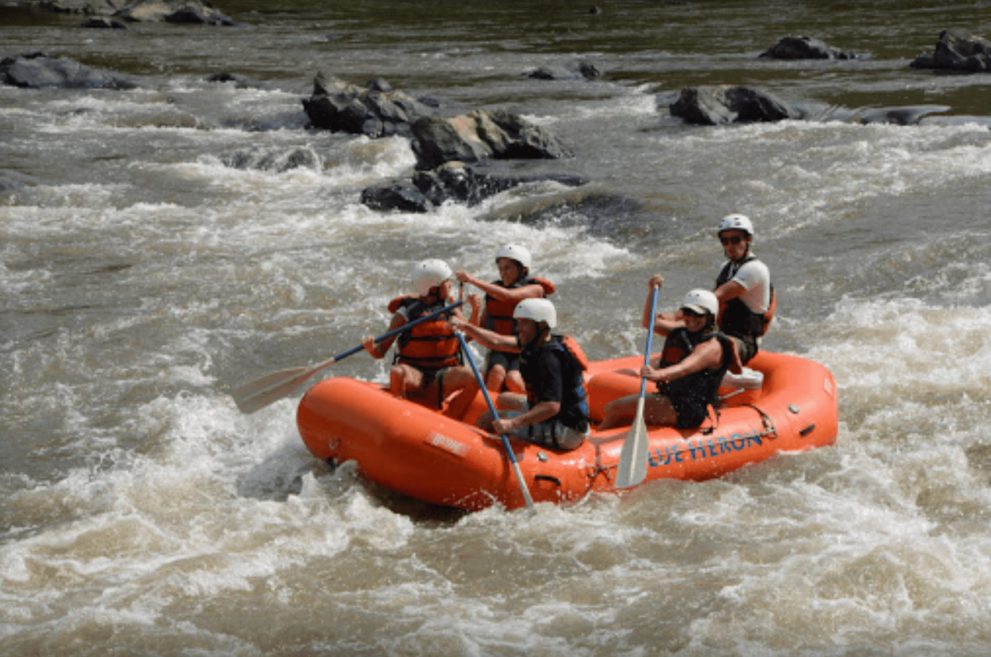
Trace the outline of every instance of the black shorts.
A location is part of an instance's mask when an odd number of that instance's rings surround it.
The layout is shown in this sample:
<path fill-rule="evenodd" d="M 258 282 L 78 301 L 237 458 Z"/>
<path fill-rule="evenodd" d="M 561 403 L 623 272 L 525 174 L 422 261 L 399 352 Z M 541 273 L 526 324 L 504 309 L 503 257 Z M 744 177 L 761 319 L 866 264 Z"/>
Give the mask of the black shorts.
<path fill-rule="evenodd" d="M 494 365 L 501 365 L 507 373 L 519 370 L 520 354 L 493 350 L 488 353 L 486 365 L 486 374 L 490 371 Z"/>
<path fill-rule="evenodd" d="M 417 368 L 421 373 L 423 377 L 420 390 L 425 391 L 436 379 L 437 385 L 437 408 L 441 408 L 444 400 L 444 392 L 443 379 L 445 374 L 449 368 L 444 366 L 443 368 Z"/>
<path fill-rule="evenodd" d="M 705 420 L 708 414 L 708 405 L 702 404 L 684 397 L 668 397 L 669 400 L 677 415 L 675 426 L 680 429 L 694 429 L 700 426 Z"/>
<path fill-rule="evenodd" d="M 741 364 L 745 365 L 756 355 L 758 348 L 756 341 L 752 340 L 746 340 L 734 335 L 730 335 L 729 337 L 736 345 L 737 351 L 741 361 Z"/>

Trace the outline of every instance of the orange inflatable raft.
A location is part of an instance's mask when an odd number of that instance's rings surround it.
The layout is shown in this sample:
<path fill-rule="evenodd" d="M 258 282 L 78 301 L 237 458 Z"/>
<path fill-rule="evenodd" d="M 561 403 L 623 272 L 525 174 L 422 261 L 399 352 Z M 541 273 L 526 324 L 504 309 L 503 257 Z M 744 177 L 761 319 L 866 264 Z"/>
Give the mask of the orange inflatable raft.
<path fill-rule="evenodd" d="M 501 440 L 474 427 L 473 420 L 487 408 L 480 393 L 462 423 L 418 404 L 393 397 L 378 385 L 347 378 L 331 378 L 314 385 L 298 404 L 297 423 L 303 442 L 316 457 L 338 463 L 354 459 L 361 475 L 391 490 L 434 504 L 476 510 L 498 503 L 512 509 L 526 503 Z M 838 412 L 835 380 L 825 366 L 794 355 L 760 352 L 741 376 L 728 375 L 721 390 L 723 406 L 696 430 L 685 431 L 669 427 L 650 428 L 647 481 L 665 478 L 704 480 L 768 458 L 780 452 L 793 452 L 833 444 L 837 432 Z M 627 426 L 596 432 L 594 425 L 589 439 L 574 451 L 560 452 L 517 440 L 510 440 L 526 484 L 535 502 L 561 502 L 578 499 L 594 491 L 616 491 L 614 483 Z M 640 369 L 641 356 L 593 362 L 587 375 L 590 411 L 593 422 L 601 419 L 604 405 L 619 395 L 639 393 L 639 379 L 616 372 L 618 368 Z"/>

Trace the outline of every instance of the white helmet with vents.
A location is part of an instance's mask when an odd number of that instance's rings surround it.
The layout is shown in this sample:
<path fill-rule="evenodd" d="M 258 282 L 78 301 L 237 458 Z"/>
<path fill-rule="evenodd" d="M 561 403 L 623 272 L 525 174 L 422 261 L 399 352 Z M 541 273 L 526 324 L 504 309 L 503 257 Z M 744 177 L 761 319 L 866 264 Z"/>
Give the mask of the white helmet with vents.
<path fill-rule="evenodd" d="M 529 270 L 531 266 L 531 255 L 528 249 L 522 246 L 515 244 L 506 244 L 497 251 L 494 259 L 507 258 L 519 262 L 523 267 Z"/>
<path fill-rule="evenodd" d="M 739 230 L 747 233 L 750 237 L 754 237 L 754 230 L 752 222 L 746 215 L 735 213 L 726 216 L 721 220 L 718 227 L 717 234 L 721 234 L 724 230 Z"/>
<path fill-rule="evenodd" d="M 551 330 L 557 326 L 555 305 L 549 300 L 542 298 L 528 298 L 519 302 L 515 308 L 513 314 L 513 319 L 529 319 L 538 322 L 545 322 Z"/>
<path fill-rule="evenodd" d="M 431 289 L 439 286 L 451 277 L 453 273 L 450 267 L 443 260 L 437 259 L 428 259 L 419 263 L 415 266 L 413 278 L 414 288 L 416 292 L 419 296 L 424 296 L 428 294 Z"/>
<path fill-rule="evenodd" d="M 708 290 L 702 289 L 693 289 L 687 293 L 680 307 L 689 310 L 694 313 L 701 315 L 708 313 L 715 318 L 718 316 L 719 303 L 714 293 Z"/>

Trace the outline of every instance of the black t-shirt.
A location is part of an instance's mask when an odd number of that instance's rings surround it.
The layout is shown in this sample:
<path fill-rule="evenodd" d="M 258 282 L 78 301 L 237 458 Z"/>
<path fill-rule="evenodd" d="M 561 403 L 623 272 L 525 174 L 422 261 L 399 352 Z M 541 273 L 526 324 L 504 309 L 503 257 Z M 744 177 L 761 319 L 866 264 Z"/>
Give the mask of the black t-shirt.
<path fill-rule="evenodd" d="M 563 381 L 561 361 L 558 355 L 552 349 L 542 346 L 536 350 L 526 349 L 521 353 L 520 364 L 520 371 L 526 385 L 528 399 L 531 406 L 544 401 L 563 402 Z"/>
<path fill-rule="evenodd" d="M 566 426 L 582 431 L 587 425 L 587 418 L 570 387 L 573 383 L 569 377 L 574 377 L 567 370 L 564 360 L 572 358 L 560 345 L 553 345 L 548 342 L 535 349 L 525 347 L 520 356 L 520 372 L 525 383 L 528 401 L 531 408 L 542 401 L 557 402 L 561 405 L 558 415 L 549 420 L 558 419 Z"/>

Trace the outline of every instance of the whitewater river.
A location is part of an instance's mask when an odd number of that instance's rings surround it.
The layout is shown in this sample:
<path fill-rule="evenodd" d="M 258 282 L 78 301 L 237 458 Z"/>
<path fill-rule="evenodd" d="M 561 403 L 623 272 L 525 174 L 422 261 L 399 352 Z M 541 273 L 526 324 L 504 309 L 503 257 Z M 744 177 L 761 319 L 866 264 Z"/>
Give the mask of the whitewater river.
<path fill-rule="evenodd" d="M 517 656 L 985 656 L 991 647 L 991 75 L 940 75 L 907 67 L 949 26 L 991 37 L 991 5 L 986 2 L 599 2 L 533 2 L 217 0 L 241 28 L 132 24 L 125 30 L 81 29 L 80 17 L 0 6 L 0 57 L 40 51 L 130 76 L 134 90 L 0 90 L 0 656 Z M 765 347 L 819 360 L 835 374 L 841 400 L 836 446 L 777 458 L 708 483 L 656 482 L 623 497 L 595 496 L 569 506 L 540 505 L 534 515 L 495 508 L 470 515 L 432 508 L 370 486 L 349 465 L 333 470 L 307 453 L 295 429 L 296 396 L 244 417 L 231 402 L 230 389 L 266 372 L 327 359 L 388 325 L 387 300 L 407 289 L 412 264 L 430 256 L 494 279 L 494 249 L 509 240 L 530 246 L 538 273 L 555 280 L 561 324 L 597 359 L 638 352 L 644 336 L 638 325 L 648 276 L 664 273 L 663 307 L 715 277 L 722 254 L 713 230 L 722 214 L 749 214 L 757 225 L 756 252 L 769 263 L 781 303 Z M 518 188 L 471 208 L 452 203 L 428 214 L 379 213 L 360 205 L 362 188 L 411 173 L 415 160 L 408 141 L 311 131 L 301 107 L 318 70 L 360 84 L 375 77 L 454 112 L 507 107 L 553 133 L 574 151 L 572 159 L 504 164 L 512 172 L 580 175 L 590 182 L 577 190 L 545 182 Z M 687 126 L 665 109 L 683 87 L 718 82 L 754 85 L 834 119 L 713 128 Z M 807 34 L 865 56 L 854 60 L 783 62 L 757 58 L 759 53 L 790 34 Z M 861 107 L 940 104 L 949 110 L 910 127 L 836 120 Z M 535 80 L 523 74 L 539 66 L 572 66 L 585 59 L 600 69 L 600 79 Z M 327 373 L 385 381 L 385 364 L 359 352 Z M 245 75 L 256 85 L 207 82 L 219 71 Z"/>

